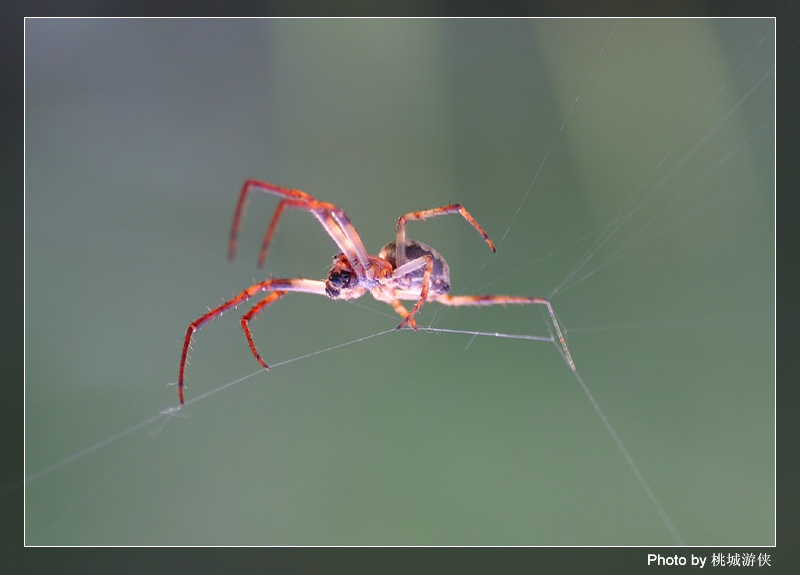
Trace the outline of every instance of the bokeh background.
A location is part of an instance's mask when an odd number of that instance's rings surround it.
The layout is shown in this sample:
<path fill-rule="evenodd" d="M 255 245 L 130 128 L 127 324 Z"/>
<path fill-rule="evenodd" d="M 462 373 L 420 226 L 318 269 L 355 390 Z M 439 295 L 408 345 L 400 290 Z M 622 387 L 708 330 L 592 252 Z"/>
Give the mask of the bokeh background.
<path fill-rule="evenodd" d="M 282 221 L 265 271 L 254 266 L 261 237 L 277 201 L 255 196 L 248 204 L 237 262 L 226 261 L 227 235 L 239 186 L 249 176 L 304 190 L 345 208 L 372 253 L 391 240 L 397 215 L 461 201 L 499 244 L 494 256 L 458 216 L 412 224 L 408 235 L 435 246 L 450 262 L 454 292 L 551 296 L 581 374 L 685 543 L 693 545 L 774 545 L 774 34 L 770 20 L 26 20 L 26 543 L 30 545 L 670 545 L 676 542 L 552 343 L 434 333 L 389 332 L 324 353 L 317 352 L 390 330 L 398 323 L 390 308 L 368 298 L 348 304 L 300 294 L 282 299 L 253 324 L 257 345 L 275 368 L 217 392 L 172 415 L 181 341 L 189 321 L 266 275 L 322 278 L 336 248 L 309 214 L 289 212 Z M 189 400 L 257 371 L 237 322 L 241 309 L 198 332 L 187 375 Z M 443 310 L 431 305 L 423 309 L 420 326 L 547 336 L 547 325 L 538 309 Z"/>

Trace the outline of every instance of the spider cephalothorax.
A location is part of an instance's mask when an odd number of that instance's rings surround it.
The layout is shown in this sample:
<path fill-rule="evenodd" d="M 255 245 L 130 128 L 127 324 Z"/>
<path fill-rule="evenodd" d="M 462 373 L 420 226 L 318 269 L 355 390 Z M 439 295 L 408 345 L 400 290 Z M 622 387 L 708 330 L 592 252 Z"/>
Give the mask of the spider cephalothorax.
<path fill-rule="evenodd" d="M 521 296 L 473 295 L 450 296 L 450 269 L 441 254 L 424 243 L 405 239 L 405 229 L 408 221 L 458 213 L 478 231 L 494 253 L 495 247 L 488 235 L 463 206 L 456 204 L 406 214 L 397 219 L 396 240 L 384 246 L 377 256 L 369 255 L 353 225 L 342 210 L 335 205 L 317 200 L 304 192 L 280 187 L 266 182 L 248 180 L 243 184 L 233 221 L 229 245 L 229 258 L 235 259 L 239 227 L 245 201 L 250 189 L 281 197 L 262 244 L 258 265 L 264 264 L 272 237 L 284 208 L 294 208 L 310 212 L 341 250 L 335 257 L 326 281 L 297 278 L 264 280 L 247 288 L 234 298 L 207 312 L 189 325 L 185 337 L 181 356 L 178 385 L 180 402 L 184 403 L 184 373 L 192 336 L 201 326 L 262 292 L 268 293 L 241 318 L 241 325 L 253 354 L 262 367 L 269 368 L 256 349 L 249 327 L 249 321 L 270 304 L 291 292 L 308 293 L 346 300 L 360 297 L 369 291 L 376 300 L 389 303 L 403 319 L 397 329 L 407 325 L 416 330 L 415 315 L 426 301 L 435 301 L 448 306 L 478 306 L 516 304 L 539 304 L 547 308 L 557 340 L 570 367 L 574 370 L 574 364 L 550 302 L 542 298 Z M 417 301 L 411 310 L 406 309 L 401 300 Z"/>

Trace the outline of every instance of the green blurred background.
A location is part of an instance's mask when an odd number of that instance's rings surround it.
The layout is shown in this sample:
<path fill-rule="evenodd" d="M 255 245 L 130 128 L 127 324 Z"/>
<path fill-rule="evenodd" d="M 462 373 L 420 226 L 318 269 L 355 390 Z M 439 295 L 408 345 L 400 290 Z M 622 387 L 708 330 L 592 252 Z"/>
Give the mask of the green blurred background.
<path fill-rule="evenodd" d="M 773 21 L 765 20 L 27 20 L 26 24 L 26 470 L 26 542 L 31 545 L 285 545 L 671 545 L 673 539 L 559 354 L 551 343 L 424 333 L 391 333 L 283 365 L 188 406 L 177 418 L 156 417 L 177 403 L 176 381 L 181 342 L 189 321 L 265 275 L 323 277 L 336 248 L 308 213 L 286 213 L 265 271 L 255 268 L 258 245 L 276 201 L 254 196 L 246 212 L 238 262 L 226 261 L 226 239 L 239 187 L 248 176 L 298 188 L 345 208 L 371 252 L 392 239 L 397 215 L 461 201 L 499 244 L 494 256 L 458 216 L 411 224 L 409 236 L 435 246 L 451 264 L 454 293 L 549 295 L 565 326 L 578 369 L 685 542 L 694 545 L 774 545 L 774 119 Z M 252 325 L 266 361 L 276 364 L 393 328 L 398 321 L 389 307 L 367 297 L 351 305 L 300 294 L 282 299 Z M 187 377 L 190 400 L 257 370 L 237 323 L 241 309 L 198 332 Z M 423 309 L 421 326 L 548 335 L 539 309 L 443 310 L 432 304 Z M 583 268 L 583 255 L 597 239 L 606 241 Z"/>

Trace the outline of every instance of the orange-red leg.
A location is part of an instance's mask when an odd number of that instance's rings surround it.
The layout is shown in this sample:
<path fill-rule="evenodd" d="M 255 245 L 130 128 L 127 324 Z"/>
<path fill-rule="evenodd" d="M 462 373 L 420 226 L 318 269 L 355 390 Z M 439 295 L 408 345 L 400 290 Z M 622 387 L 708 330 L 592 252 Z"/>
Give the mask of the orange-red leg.
<path fill-rule="evenodd" d="M 409 317 L 409 313 L 400 300 L 395 299 L 389 302 L 397 314 L 403 319 L 403 323 L 405 323 L 410 327 L 415 330 L 417 329 L 416 323 L 413 317 Z M 399 324 L 398 328 L 404 324 Z"/>
<path fill-rule="evenodd" d="M 287 291 L 276 291 L 265 298 L 252 308 L 248 313 L 244 315 L 240 321 L 241 326 L 246 336 L 251 351 L 259 363 L 264 369 L 269 370 L 269 368 L 256 349 L 249 326 L 249 321 L 257 314 L 261 312 L 264 308 L 285 295 Z"/>
<path fill-rule="evenodd" d="M 398 267 L 405 263 L 405 250 L 400 247 L 405 245 L 406 225 L 408 221 L 417 220 L 423 220 L 434 217 L 458 213 L 473 227 L 480 233 L 484 240 L 494 253 L 496 249 L 492 241 L 484 230 L 467 210 L 460 204 L 453 204 L 446 206 L 427 210 L 412 212 L 399 217 L 397 221 L 397 232 L 396 236 L 397 256 L 397 263 Z"/>
<path fill-rule="evenodd" d="M 432 273 L 434 261 L 430 255 L 426 255 L 425 258 L 426 262 L 423 277 L 423 282 L 419 298 L 413 308 L 408 313 L 397 329 L 400 329 L 407 324 L 415 330 L 417 329 L 416 323 L 413 316 L 418 312 L 427 299 L 429 290 L 430 278 Z"/>
<path fill-rule="evenodd" d="M 263 268 L 271 241 L 279 220 L 285 208 L 290 207 L 309 211 L 318 219 L 325 230 L 335 241 L 338 245 L 341 243 L 349 244 L 349 241 L 326 208 L 320 208 L 315 204 L 297 200 L 282 200 L 276 209 L 262 243 L 257 264 L 259 268 Z"/>
<path fill-rule="evenodd" d="M 283 188 L 268 183 L 255 180 L 246 180 L 242 186 L 233 219 L 230 236 L 229 245 L 229 259 L 233 260 L 236 256 L 238 237 L 247 196 L 251 188 L 255 188 L 262 192 L 271 193 L 278 196 L 297 201 L 306 203 L 315 201 L 313 197 L 299 190 L 295 190 Z M 273 217 L 273 222 L 271 227 L 276 223 L 275 219 L 280 216 L 281 209 L 280 204 L 278 209 Z"/>
<path fill-rule="evenodd" d="M 442 304 L 450 306 L 482 306 L 497 305 L 520 304 L 535 304 L 545 306 L 552 323 L 555 332 L 553 335 L 558 340 L 566 360 L 572 370 L 576 370 L 575 365 L 556 316 L 549 300 L 542 298 L 518 296 L 486 295 L 473 295 L 453 296 L 447 294 L 435 296 L 434 300 Z"/>
<path fill-rule="evenodd" d="M 307 210 L 314 215 L 328 234 L 347 257 L 357 274 L 372 279 L 373 275 L 372 266 L 365 248 L 356 230 L 343 211 L 335 205 L 317 200 L 305 192 L 280 187 L 269 183 L 256 180 L 247 180 L 242 187 L 232 223 L 229 245 L 229 259 L 234 259 L 236 254 L 239 230 L 247 195 L 251 189 L 284 198 L 274 213 L 262 245 L 259 257 L 259 266 L 263 265 L 272 236 L 285 207 L 290 207 Z"/>
<path fill-rule="evenodd" d="M 308 293 L 319 295 L 326 295 L 325 288 L 325 282 L 321 281 L 298 278 L 293 279 L 270 279 L 252 285 L 230 300 L 204 314 L 190 324 L 187 329 L 182 350 L 179 371 L 178 387 L 180 404 L 184 404 L 184 375 L 193 334 L 206 323 L 247 301 L 258 293 L 266 291 L 274 292 L 255 307 L 262 309 L 276 298 L 270 299 L 275 293 L 288 291 Z M 252 344 L 252 340 L 247 329 L 248 339 L 256 357 L 260 360 Z"/>

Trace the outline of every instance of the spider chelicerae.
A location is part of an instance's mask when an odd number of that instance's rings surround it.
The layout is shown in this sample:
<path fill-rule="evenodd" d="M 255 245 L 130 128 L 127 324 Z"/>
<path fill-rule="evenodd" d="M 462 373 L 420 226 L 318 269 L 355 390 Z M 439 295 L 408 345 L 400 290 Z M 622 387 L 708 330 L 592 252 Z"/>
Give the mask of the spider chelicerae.
<path fill-rule="evenodd" d="M 397 219 L 396 240 L 384 246 L 377 256 L 368 254 L 356 230 L 342 209 L 332 204 L 318 200 L 302 191 L 283 188 L 263 181 L 247 180 L 242 187 L 233 220 L 229 243 L 229 259 L 234 259 L 244 205 L 249 192 L 256 191 L 274 195 L 281 198 L 262 242 L 258 263 L 262 268 L 279 219 L 286 207 L 309 211 L 341 250 L 334 258 L 326 281 L 301 278 L 277 279 L 271 278 L 252 285 L 233 298 L 208 312 L 189 324 L 182 349 L 178 385 L 180 403 L 184 404 L 184 374 L 192 336 L 201 326 L 262 292 L 269 294 L 253 306 L 241 319 L 241 325 L 252 353 L 263 369 L 270 369 L 256 349 L 249 327 L 250 320 L 268 306 L 290 292 L 302 292 L 325 296 L 335 301 L 359 298 L 369 291 L 374 299 L 390 304 L 403 319 L 396 329 L 406 326 L 417 329 L 414 317 L 426 301 L 434 301 L 449 306 L 482 306 L 516 304 L 545 305 L 566 361 L 574 372 L 575 366 L 558 322 L 549 300 L 536 297 L 493 295 L 450 295 L 450 272 L 446 261 L 435 249 L 421 242 L 406 239 L 406 224 L 410 221 L 457 213 L 479 232 L 491 250 L 495 253 L 495 246 L 484 230 L 462 205 L 456 204 L 404 214 Z M 400 300 L 417 301 L 408 311 Z"/>

